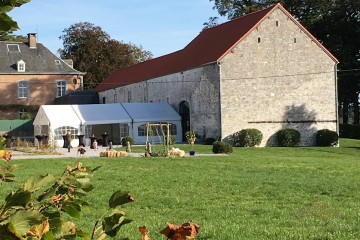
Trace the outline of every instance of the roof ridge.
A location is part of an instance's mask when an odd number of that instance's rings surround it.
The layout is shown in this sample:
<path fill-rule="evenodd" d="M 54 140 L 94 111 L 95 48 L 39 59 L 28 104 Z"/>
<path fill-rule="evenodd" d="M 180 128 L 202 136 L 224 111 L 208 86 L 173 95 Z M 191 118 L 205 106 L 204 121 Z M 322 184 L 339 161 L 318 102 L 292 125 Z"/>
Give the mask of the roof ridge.
<path fill-rule="evenodd" d="M 263 11 L 267 11 L 272 8 L 274 8 L 279 5 L 281 5 L 281 3 L 277 3 L 275 4 L 271 4 L 271 5 L 260 10 L 259 10 L 249 13 L 236 17 L 232 19 L 227 19 L 229 20 L 225 22 L 208 28 L 207 28 L 202 31 L 207 31 L 205 30 L 216 28 L 226 24 L 230 24 L 231 22 L 241 20 L 241 18 L 248 17 L 252 15 L 257 14 Z"/>

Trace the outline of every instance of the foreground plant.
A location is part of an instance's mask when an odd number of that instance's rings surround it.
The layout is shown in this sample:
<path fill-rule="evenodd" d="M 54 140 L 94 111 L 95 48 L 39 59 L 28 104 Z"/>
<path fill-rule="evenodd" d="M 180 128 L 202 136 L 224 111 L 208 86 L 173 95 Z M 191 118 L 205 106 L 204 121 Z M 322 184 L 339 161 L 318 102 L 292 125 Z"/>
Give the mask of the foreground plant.
<path fill-rule="evenodd" d="M 102 240 L 108 236 L 113 237 L 117 235 L 121 227 L 131 222 L 119 208 L 122 205 L 134 201 L 133 197 L 127 192 L 120 191 L 114 192 L 109 201 L 109 213 L 105 214 L 101 219 L 97 220 L 91 234 L 77 228 L 76 223 L 64 219 L 80 218 L 80 214 L 83 207 L 90 204 L 82 199 L 89 192 L 93 190 L 94 188 L 90 181 L 94 171 L 100 167 L 93 169 L 89 167 L 84 167 L 80 162 L 75 165 L 67 167 L 60 178 L 56 180 L 50 175 L 32 177 L 18 189 L 7 195 L 4 202 L 0 207 L 0 233 L 1 239 L 13 240 L 22 239 L 42 239 L 46 240 L 59 239 L 95 239 Z M 36 192 L 51 184 L 43 193 L 35 196 Z M 8 180 L 13 180 L 9 175 Z"/>

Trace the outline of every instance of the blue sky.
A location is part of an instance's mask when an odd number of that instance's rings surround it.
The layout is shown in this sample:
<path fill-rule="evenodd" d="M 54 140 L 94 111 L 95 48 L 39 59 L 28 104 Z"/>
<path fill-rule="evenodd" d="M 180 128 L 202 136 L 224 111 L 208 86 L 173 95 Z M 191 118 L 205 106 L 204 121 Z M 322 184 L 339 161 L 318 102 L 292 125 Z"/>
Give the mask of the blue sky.
<path fill-rule="evenodd" d="M 57 50 L 62 47 L 62 41 L 58 39 L 63 34 L 63 30 L 78 22 L 89 22 L 99 26 L 113 38 L 120 41 L 129 42 L 142 46 L 144 50 L 151 51 L 155 57 L 170 53 L 181 49 L 200 33 L 204 23 L 208 21 L 209 17 L 219 17 L 219 23 L 225 22 L 227 19 L 218 16 L 218 13 L 212 9 L 214 3 L 207 0 L 109 0 L 104 1 L 96 0 L 34 0 L 13 10 L 8 14 L 19 24 L 20 30 L 14 33 L 21 35 L 27 35 L 27 33 L 38 33 L 38 42 L 42 43 L 54 53 L 57 54 Z"/>

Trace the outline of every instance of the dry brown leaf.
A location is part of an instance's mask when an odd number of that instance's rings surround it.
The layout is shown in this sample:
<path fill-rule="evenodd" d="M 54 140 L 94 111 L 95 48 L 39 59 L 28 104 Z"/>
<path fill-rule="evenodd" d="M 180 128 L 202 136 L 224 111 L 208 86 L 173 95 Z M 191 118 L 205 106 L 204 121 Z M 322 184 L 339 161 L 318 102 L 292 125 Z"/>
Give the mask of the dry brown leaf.
<path fill-rule="evenodd" d="M 56 194 L 58 195 L 53 195 L 55 196 L 51 197 L 51 201 L 55 202 L 53 203 L 57 203 L 62 199 L 62 195 L 60 194 Z"/>
<path fill-rule="evenodd" d="M 166 228 L 161 231 L 160 233 L 165 235 L 168 239 L 173 240 L 182 240 L 191 239 L 195 238 L 200 228 L 199 226 L 191 221 L 188 222 L 181 225 L 172 224 L 168 223 Z"/>
<path fill-rule="evenodd" d="M 139 227 L 139 230 L 142 235 L 142 240 L 151 240 L 148 234 L 148 230 L 147 230 L 146 226 L 143 226 Z"/>
<path fill-rule="evenodd" d="M 12 156 L 11 152 L 9 151 L 4 150 L 0 150 L 0 152 L 1 160 L 10 161 Z"/>
<path fill-rule="evenodd" d="M 37 237 L 37 238 L 41 239 L 42 236 L 50 230 L 50 228 L 48 220 L 45 220 L 45 221 L 38 225 L 33 226 L 29 231 L 28 234 L 29 235 L 33 237 Z"/>

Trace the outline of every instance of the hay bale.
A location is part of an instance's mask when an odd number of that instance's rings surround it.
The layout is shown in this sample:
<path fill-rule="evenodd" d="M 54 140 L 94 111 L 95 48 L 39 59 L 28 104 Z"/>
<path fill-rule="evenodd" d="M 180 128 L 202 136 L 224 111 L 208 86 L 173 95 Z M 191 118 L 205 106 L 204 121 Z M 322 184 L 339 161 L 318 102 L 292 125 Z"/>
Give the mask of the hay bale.
<path fill-rule="evenodd" d="M 126 157 L 130 155 L 127 152 L 123 151 L 119 151 L 109 150 L 111 151 L 106 151 L 100 152 L 100 157 Z"/>
<path fill-rule="evenodd" d="M 174 147 L 170 149 L 168 153 L 169 156 L 182 157 L 186 156 L 185 155 L 185 151 L 183 150 L 178 149 L 180 148 L 174 148 Z"/>

